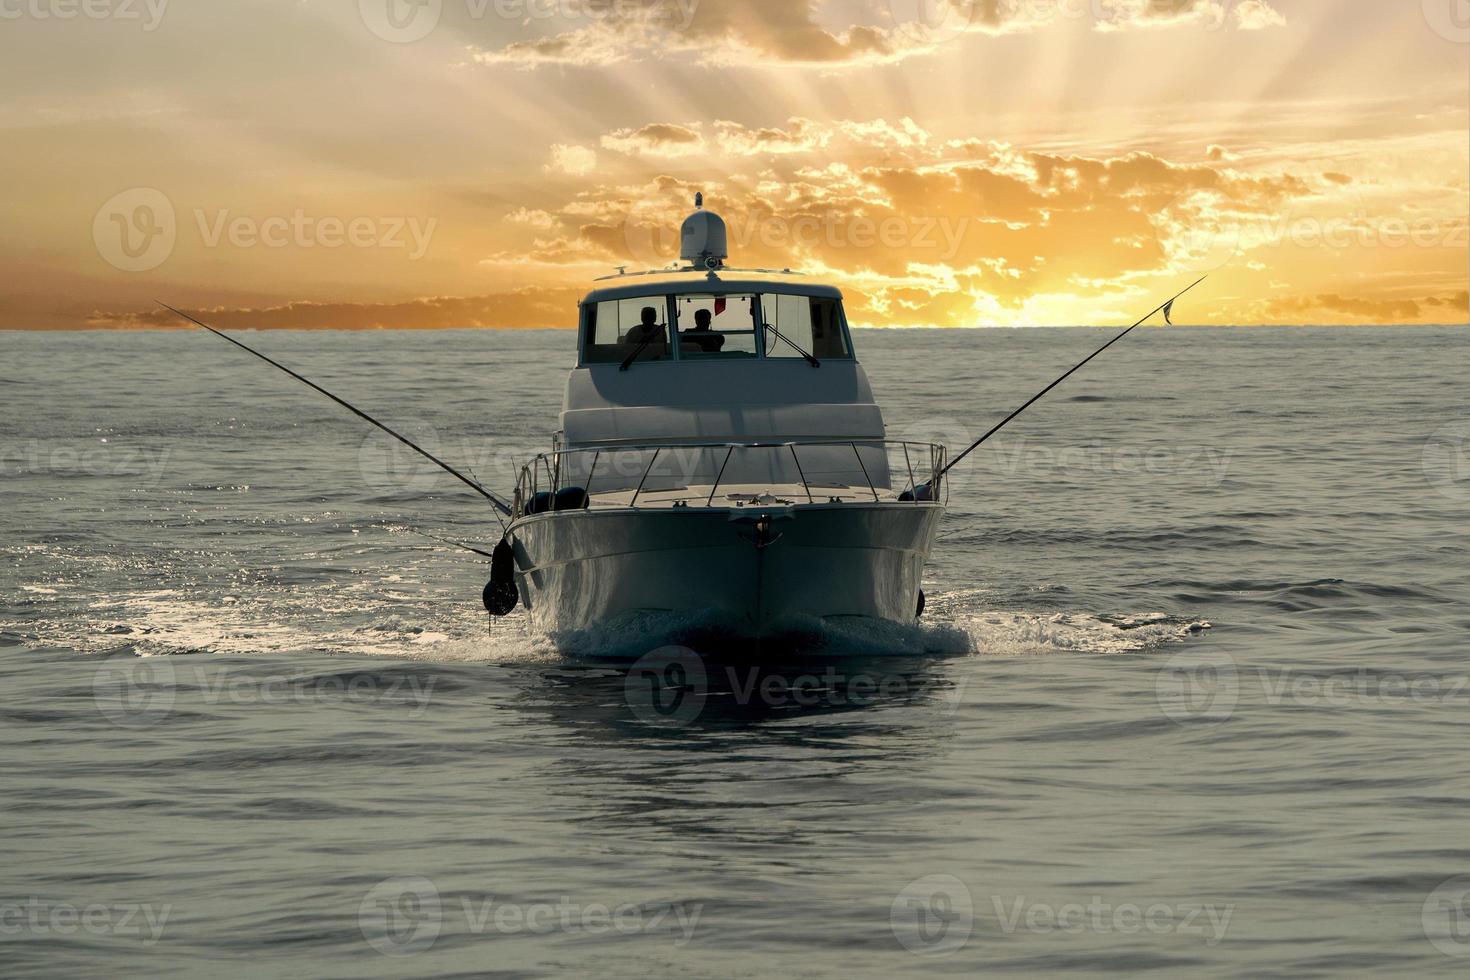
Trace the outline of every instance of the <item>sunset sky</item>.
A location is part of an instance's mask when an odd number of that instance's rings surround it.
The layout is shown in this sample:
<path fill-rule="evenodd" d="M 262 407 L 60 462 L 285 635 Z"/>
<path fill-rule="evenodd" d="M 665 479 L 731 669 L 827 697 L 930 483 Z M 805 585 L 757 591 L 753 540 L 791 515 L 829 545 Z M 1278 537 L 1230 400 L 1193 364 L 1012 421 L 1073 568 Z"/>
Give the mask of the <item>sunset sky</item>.
<path fill-rule="evenodd" d="M 1470 0 L 283 0 L 0 0 L 0 177 L 8 190 L 0 199 L 0 327 L 58 328 L 172 325 L 152 300 L 206 311 L 224 327 L 568 327 L 594 276 L 667 264 L 696 189 L 731 224 L 731 265 L 796 268 L 842 287 L 856 325 L 990 326 L 1127 323 L 1204 272 L 1214 273 L 1175 319 L 1195 323 L 1463 323 L 1470 319 Z"/>

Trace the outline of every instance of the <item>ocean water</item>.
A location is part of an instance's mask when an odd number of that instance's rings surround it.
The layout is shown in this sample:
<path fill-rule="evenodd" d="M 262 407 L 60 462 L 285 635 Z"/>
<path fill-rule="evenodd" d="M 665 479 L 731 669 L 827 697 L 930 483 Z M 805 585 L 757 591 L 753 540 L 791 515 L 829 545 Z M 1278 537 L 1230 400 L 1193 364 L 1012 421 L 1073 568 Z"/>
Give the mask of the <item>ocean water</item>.
<path fill-rule="evenodd" d="M 552 641 L 529 635 L 520 617 L 490 625 L 479 603 L 484 560 L 426 535 L 483 545 L 499 537 L 489 509 L 302 386 L 202 332 L 0 334 L 0 775 L 0 972 L 10 976 L 554 976 L 590 973 L 648 976 L 987 974 L 1213 976 L 1463 975 L 1470 964 L 1470 755 L 1470 405 L 1463 382 L 1470 332 L 1462 328 L 1141 330 L 1043 400 L 953 475 L 949 513 L 927 577 L 928 611 L 916 629 L 830 629 L 768 664 L 676 660 L 679 676 L 594 655 L 650 652 L 652 625 Z M 570 332 L 252 333 L 249 341 L 507 489 L 517 460 L 547 447 L 571 354 Z M 1107 331 L 860 332 L 856 341 L 896 437 L 964 444 L 1106 339 Z"/>

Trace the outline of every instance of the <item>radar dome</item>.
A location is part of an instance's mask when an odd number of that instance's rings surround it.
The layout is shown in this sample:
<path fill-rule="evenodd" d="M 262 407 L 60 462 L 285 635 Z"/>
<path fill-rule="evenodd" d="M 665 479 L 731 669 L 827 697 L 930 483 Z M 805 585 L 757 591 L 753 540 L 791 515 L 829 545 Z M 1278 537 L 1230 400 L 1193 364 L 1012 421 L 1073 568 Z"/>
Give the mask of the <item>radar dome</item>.
<path fill-rule="evenodd" d="M 698 268 L 711 269 L 721 268 L 728 257 L 726 225 L 716 213 L 703 210 L 702 194 L 697 194 L 695 199 L 696 211 L 683 221 L 681 233 L 681 258 Z"/>

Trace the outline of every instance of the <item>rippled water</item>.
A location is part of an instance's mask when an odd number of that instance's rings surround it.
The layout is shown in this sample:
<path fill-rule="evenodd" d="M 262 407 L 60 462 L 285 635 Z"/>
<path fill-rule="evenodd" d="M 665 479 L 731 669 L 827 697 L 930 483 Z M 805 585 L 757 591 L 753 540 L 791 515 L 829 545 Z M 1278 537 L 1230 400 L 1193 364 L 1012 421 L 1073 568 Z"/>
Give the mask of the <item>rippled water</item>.
<path fill-rule="evenodd" d="M 1034 408 L 960 474 L 929 576 L 925 624 L 916 630 L 831 630 L 757 671 L 737 661 L 659 664 L 650 672 L 586 656 L 648 645 L 638 628 L 577 637 L 569 651 L 528 635 L 517 616 L 486 631 L 479 559 L 417 532 L 483 544 L 498 536 L 486 507 L 366 435 L 356 419 L 214 338 L 195 333 L 0 335 L 0 663 L 4 725 L 0 969 L 10 975 L 421 975 L 1045 973 L 1242 976 L 1463 975 L 1470 956 L 1470 852 L 1466 844 L 1470 471 L 1465 329 L 1154 330 L 1131 337 Z M 516 459 L 546 448 L 570 354 L 568 332 L 253 333 L 259 346 L 506 487 Z M 1104 340 L 1098 330 L 861 333 L 857 341 L 896 437 L 963 444 Z"/>

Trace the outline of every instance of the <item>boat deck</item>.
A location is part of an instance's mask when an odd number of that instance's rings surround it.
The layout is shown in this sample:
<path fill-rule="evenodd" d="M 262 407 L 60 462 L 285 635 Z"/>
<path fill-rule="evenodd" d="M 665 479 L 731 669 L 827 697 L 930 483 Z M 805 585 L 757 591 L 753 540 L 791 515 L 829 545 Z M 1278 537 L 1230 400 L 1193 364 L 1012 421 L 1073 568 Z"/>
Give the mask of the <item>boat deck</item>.
<path fill-rule="evenodd" d="M 809 484 L 724 484 L 717 487 L 709 484 L 637 490 L 630 489 L 593 493 L 590 499 L 591 509 L 613 508 L 624 509 L 635 507 L 641 509 L 678 508 L 706 508 L 781 507 L 802 504 L 821 504 L 899 502 L 900 491 L 880 488 Z"/>

